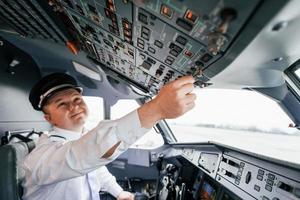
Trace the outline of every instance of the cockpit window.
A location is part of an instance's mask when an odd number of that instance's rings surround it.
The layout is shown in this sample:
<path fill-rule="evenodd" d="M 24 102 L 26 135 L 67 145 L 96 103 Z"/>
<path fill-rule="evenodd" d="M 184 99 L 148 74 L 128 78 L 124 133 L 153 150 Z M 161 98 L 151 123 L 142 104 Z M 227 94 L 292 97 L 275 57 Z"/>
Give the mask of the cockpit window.
<path fill-rule="evenodd" d="M 296 71 L 295 69 L 295 73 L 296 77 L 300 80 L 300 69 L 299 67 Z"/>
<path fill-rule="evenodd" d="M 300 153 L 300 132 L 298 129 L 289 127 L 292 121 L 276 102 L 256 92 L 248 91 L 217 89 L 199 89 L 194 91 L 197 95 L 196 105 L 195 108 L 179 118 L 167 121 L 178 142 L 185 143 L 206 142 L 210 141 L 227 145 L 252 152 L 281 159 L 295 162 L 295 156 Z M 300 159 L 296 161 L 300 163 Z"/>
<path fill-rule="evenodd" d="M 160 134 L 156 133 L 154 129 L 152 127 L 151 131 L 146 134 L 131 146 L 131 148 L 150 149 L 156 148 L 161 146 L 164 143 L 162 138 Z M 121 117 L 138 108 L 139 107 L 138 103 L 134 100 L 119 100 L 115 105 L 111 107 L 111 119 L 116 119 Z"/>
<path fill-rule="evenodd" d="M 300 98 L 300 60 L 299 60 L 285 70 L 285 79 L 289 87 L 296 97 L 297 96 L 299 100 Z"/>

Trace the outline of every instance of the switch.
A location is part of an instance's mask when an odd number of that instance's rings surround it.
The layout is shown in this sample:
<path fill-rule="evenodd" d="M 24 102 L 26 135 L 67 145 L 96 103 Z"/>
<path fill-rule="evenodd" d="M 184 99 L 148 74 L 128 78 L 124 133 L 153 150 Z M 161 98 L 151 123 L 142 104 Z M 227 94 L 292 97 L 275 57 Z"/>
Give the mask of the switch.
<path fill-rule="evenodd" d="M 143 23 L 146 24 L 148 24 L 148 20 L 147 16 L 142 13 L 139 13 L 138 16 L 138 20 Z"/>
<path fill-rule="evenodd" d="M 258 191 L 259 192 L 260 191 L 260 187 L 258 185 L 254 185 L 254 190 Z"/>
<path fill-rule="evenodd" d="M 260 169 L 258 170 L 258 174 L 263 175 L 264 175 L 264 171 Z"/>
<path fill-rule="evenodd" d="M 137 38 L 137 46 L 142 49 L 144 49 L 144 40 L 140 39 L 142 38 Z"/>
<path fill-rule="evenodd" d="M 225 175 L 232 178 L 235 178 L 235 175 L 232 173 L 226 170 Z"/>
<path fill-rule="evenodd" d="M 184 18 L 189 21 L 193 23 L 195 23 L 195 21 L 196 21 L 198 17 L 193 11 L 189 10 L 187 10 L 185 14 L 185 17 Z"/>
<path fill-rule="evenodd" d="M 193 29 L 193 25 L 185 20 L 180 18 L 179 17 L 176 21 L 176 24 L 180 27 L 189 32 L 190 31 Z"/>
<path fill-rule="evenodd" d="M 268 176 L 268 179 L 274 180 L 275 179 L 275 175 L 269 173 L 267 176 Z"/>
<path fill-rule="evenodd" d="M 244 168 L 245 164 L 244 162 L 241 162 L 240 165 L 241 168 Z"/>
<path fill-rule="evenodd" d="M 245 183 L 248 184 L 251 180 L 251 173 L 252 172 L 248 171 L 245 179 Z"/>
<path fill-rule="evenodd" d="M 235 180 L 235 184 L 239 185 L 240 181 L 239 180 Z"/>
<path fill-rule="evenodd" d="M 213 57 L 209 54 L 208 53 L 204 54 L 201 58 L 201 61 L 205 62 L 205 63 L 211 60 L 212 58 Z"/>
<path fill-rule="evenodd" d="M 169 53 L 175 57 L 177 57 L 179 54 L 180 53 L 175 50 L 173 48 Z"/>
<path fill-rule="evenodd" d="M 173 14 L 173 10 L 171 8 L 164 4 L 162 4 L 160 13 L 164 16 L 170 19 L 172 18 Z"/>
<path fill-rule="evenodd" d="M 154 48 L 150 47 L 148 47 L 148 51 L 153 54 L 155 54 L 156 50 Z"/>
<path fill-rule="evenodd" d="M 257 179 L 261 181 L 263 180 L 263 176 L 261 175 L 257 175 Z"/>
<path fill-rule="evenodd" d="M 153 64 L 154 66 L 156 63 L 156 61 L 149 57 L 147 59 L 148 62 Z"/>
<path fill-rule="evenodd" d="M 172 65 L 174 61 L 174 58 L 173 58 L 169 56 L 168 55 L 165 61 L 165 63 L 168 63 L 166 64 Z"/>
<path fill-rule="evenodd" d="M 187 50 L 185 50 L 184 55 L 189 58 L 190 58 L 194 55 L 193 54 L 191 51 Z"/>
<path fill-rule="evenodd" d="M 182 36 L 179 35 L 176 39 L 175 41 L 180 44 L 184 46 L 185 44 L 186 46 L 187 40 L 187 39 Z"/>
<path fill-rule="evenodd" d="M 272 191 L 272 187 L 270 185 L 266 185 L 265 188 L 267 191 L 271 192 Z"/>
<path fill-rule="evenodd" d="M 155 74 L 156 78 L 159 78 L 163 73 L 163 71 L 159 69 L 157 69 Z"/>
<path fill-rule="evenodd" d="M 154 45 L 158 47 L 158 48 L 162 48 L 163 47 L 163 43 L 157 40 L 155 40 Z"/>
<path fill-rule="evenodd" d="M 266 182 L 267 184 L 272 186 L 274 183 L 274 181 L 269 179 L 268 178 Z"/>
<path fill-rule="evenodd" d="M 148 70 L 151 68 L 151 63 L 150 63 L 146 61 L 145 60 L 142 64 L 142 67 Z"/>

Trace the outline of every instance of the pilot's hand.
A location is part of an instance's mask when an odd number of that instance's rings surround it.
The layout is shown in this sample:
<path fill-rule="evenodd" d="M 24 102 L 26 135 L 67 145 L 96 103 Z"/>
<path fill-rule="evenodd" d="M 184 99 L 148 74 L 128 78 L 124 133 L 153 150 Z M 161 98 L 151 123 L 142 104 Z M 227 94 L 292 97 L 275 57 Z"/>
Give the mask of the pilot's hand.
<path fill-rule="evenodd" d="M 196 98 L 196 94 L 190 93 L 193 91 L 194 87 L 193 83 L 195 82 L 194 78 L 191 76 L 185 76 L 178 79 L 167 84 L 163 87 L 161 89 L 158 94 L 154 100 L 154 101 L 157 105 L 159 107 L 159 111 L 162 119 L 170 119 L 178 117 L 190 110 L 195 106 L 194 102 Z"/>
<path fill-rule="evenodd" d="M 137 110 L 140 118 L 142 127 L 150 128 L 161 119 L 170 119 L 178 117 L 182 115 L 193 108 L 195 105 L 194 100 L 195 102 L 196 96 L 194 93 L 190 93 L 193 91 L 194 87 L 193 83 L 196 82 L 192 76 L 185 76 L 169 83 L 162 87 L 155 99 L 145 104 Z"/>
<path fill-rule="evenodd" d="M 118 195 L 117 200 L 134 200 L 134 195 L 132 193 L 125 191 L 123 191 Z"/>

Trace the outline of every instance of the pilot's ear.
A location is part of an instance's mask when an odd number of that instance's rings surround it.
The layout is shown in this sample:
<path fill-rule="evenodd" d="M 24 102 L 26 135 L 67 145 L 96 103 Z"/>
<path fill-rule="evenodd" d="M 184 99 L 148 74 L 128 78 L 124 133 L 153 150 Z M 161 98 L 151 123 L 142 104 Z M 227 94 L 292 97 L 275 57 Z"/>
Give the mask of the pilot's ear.
<path fill-rule="evenodd" d="M 44 117 L 47 121 L 51 123 L 51 118 L 50 114 L 46 114 L 45 112 Z"/>

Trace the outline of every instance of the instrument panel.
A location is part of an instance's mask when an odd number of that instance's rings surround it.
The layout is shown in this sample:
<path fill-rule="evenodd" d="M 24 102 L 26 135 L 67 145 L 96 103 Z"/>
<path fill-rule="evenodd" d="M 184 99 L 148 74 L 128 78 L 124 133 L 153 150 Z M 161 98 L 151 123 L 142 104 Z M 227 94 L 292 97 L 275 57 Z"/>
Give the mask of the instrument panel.
<path fill-rule="evenodd" d="M 184 1 L 174 0 L 156 0 L 152 1 L 144 0 L 104 0 L 100 1 L 88 0 L 51 0 L 33 1 L 0 0 L 1 17 L 23 36 L 36 39 L 41 39 L 67 46 L 75 54 L 79 51 L 85 51 L 87 55 L 108 68 L 133 82 L 150 93 L 155 93 L 166 83 L 184 75 L 193 75 L 196 80 L 196 85 L 203 87 L 210 85 L 210 77 L 205 75 L 205 71 L 212 64 L 222 57 L 246 24 L 260 2 L 256 0 L 244 2 L 233 0 L 204 0 L 200 2 L 189 0 Z"/>
<path fill-rule="evenodd" d="M 212 145 L 201 145 L 201 147 L 176 147 L 170 151 L 173 153 L 166 154 L 162 172 L 165 172 L 161 179 L 162 185 L 170 184 L 179 191 L 178 195 L 179 199 L 219 199 L 223 200 L 230 199 L 238 200 L 242 199 L 276 200 L 300 200 L 300 171 L 293 168 L 286 167 L 282 164 L 277 164 L 271 161 L 261 159 L 257 156 L 248 155 L 235 151 Z M 174 194 L 170 194 L 161 188 L 161 193 L 166 193 L 160 198 L 162 199 L 174 197 Z"/>

